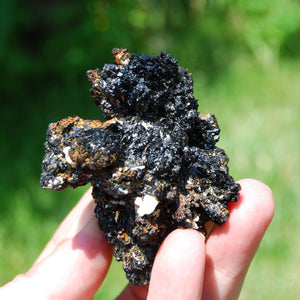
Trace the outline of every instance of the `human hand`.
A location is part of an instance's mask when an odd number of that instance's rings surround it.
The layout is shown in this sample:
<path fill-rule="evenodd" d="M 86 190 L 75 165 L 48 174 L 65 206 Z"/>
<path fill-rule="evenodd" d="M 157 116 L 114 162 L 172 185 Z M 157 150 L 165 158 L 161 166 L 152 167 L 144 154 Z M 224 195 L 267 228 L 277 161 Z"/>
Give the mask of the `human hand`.
<path fill-rule="evenodd" d="M 241 186 L 240 199 L 237 203 L 229 203 L 230 217 L 222 226 L 214 226 L 209 236 L 206 240 L 202 234 L 192 229 L 178 229 L 169 234 L 161 246 L 155 259 L 149 286 L 140 287 L 128 285 L 117 300 L 142 299 L 227 299 L 237 299 L 250 263 L 271 220 L 274 212 L 274 205 L 271 190 L 260 182 L 250 179 L 244 179 L 239 182 Z M 37 260 L 26 274 L 17 276 L 14 280 L 0 289 L 0 299 L 91 299 L 97 291 L 108 271 L 112 257 L 112 248 L 105 240 L 103 234 L 99 229 L 93 213 L 94 207 L 90 189 L 82 198 L 62 223 Z"/>

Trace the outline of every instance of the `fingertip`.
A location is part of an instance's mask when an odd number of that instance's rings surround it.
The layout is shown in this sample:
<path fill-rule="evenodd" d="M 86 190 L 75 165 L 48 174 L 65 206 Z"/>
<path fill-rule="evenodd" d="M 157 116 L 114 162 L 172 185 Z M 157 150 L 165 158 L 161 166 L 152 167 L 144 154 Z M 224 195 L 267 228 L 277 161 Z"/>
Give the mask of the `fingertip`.
<path fill-rule="evenodd" d="M 266 226 L 270 224 L 274 215 L 275 209 L 275 205 L 271 188 L 267 185 L 260 181 L 255 179 L 250 179 L 242 179 L 237 182 L 241 185 L 240 198 L 241 202 L 246 201 L 251 202 L 256 209 L 257 214 L 260 214 L 261 220 L 265 221 Z"/>
<path fill-rule="evenodd" d="M 163 243 L 162 246 L 159 251 L 165 250 L 166 246 L 170 247 L 175 248 L 175 246 L 186 248 L 189 247 L 193 248 L 202 246 L 202 242 L 204 242 L 205 238 L 205 236 L 200 232 L 193 229 L 186 229 L 178 228 L 170 233 L 166 238 Z"/>
<path fill-rule="evenodd" d="M 205 258 L 205 237 L 199 232 L 192 229 L 178 229 L 170 233 L 164 241 L 159 250 L 155 259 L 152 271 L 149 290 L 149 299 L 197 299 L 201 296 Z"/>
<path fill-rule="evenodd" d="M 156 260 L 163 259 L 165 264 L 169 263 L 172 268 L 175 262 L 182 261 L 185 259 L 182 255 L 186 255 L 186 261 L 190 255 L 190 257 L 199 261 L 202 259 L 205 251 L 205 238 L 203 234 L 193 229 L 176 229 L 167 236 L 160 248 L 157 254 Z"/>
<path fill-rule="evenodd" d="M 236 181 L 241 185 L 242 189 L 252 190 L 259 191 L 265 194 L 265 193 L 270 195 L 271 197 L 272 195 L 272 191 L 270 187 L 264 183 L 256 179 L 249 178 L 246 178 Z"/>

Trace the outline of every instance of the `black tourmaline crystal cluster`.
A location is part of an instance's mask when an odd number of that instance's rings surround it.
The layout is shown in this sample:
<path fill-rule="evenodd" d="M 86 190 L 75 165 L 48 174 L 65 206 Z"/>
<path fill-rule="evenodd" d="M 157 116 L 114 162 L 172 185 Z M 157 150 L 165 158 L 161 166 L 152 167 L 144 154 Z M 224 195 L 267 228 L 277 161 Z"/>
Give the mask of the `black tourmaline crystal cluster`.
<path fill-rule="evenodd" d="M 45 154 L 42 165 L 41 184 L 43 188 L 61 190 L 69 186 L 73 188 L 91 182 L 95 204 L 95 214 L 108 242 L 114 246 L 116 259 L 123 262 L 123 267 L 131 284 L 136 285 L 144 285 L 149 283 L 153 262 L 158 249 L 165 237 L 176 228 L 192 228 L 205 233 L 205 225 L 209 220 L 219 225 L 225 222 L 229 214 L 226 203 L 237 201 L 239 186 L 228 173 L 228 158 L 223 150 L 214 146 L 219 138 L 219 129 L 214 115 L 198 113 L 198 104 L 193 95 L 193 83 L 191 75 L 185 68 L 179 67 L 176 60 L 163 51 L 160 56 L 154 56 L 130 54 L 126 49 L 112 49 L 116 64 L 105 64 L 102 70 L 98 69 L 86 72 L 92 86 L 91 91 L 94 101 L 101 109 L 106 122 L 85 120 L 78 117 L 68 117 L 58 122 L 49 125 L 45 147 Z"/>

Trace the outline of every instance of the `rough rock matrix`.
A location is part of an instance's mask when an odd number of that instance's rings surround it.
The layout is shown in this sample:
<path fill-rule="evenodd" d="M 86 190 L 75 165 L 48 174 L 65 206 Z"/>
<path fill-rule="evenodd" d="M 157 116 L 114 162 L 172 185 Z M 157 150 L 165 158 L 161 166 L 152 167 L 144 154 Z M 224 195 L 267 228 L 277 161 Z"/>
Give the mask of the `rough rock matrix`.
<path fill-rule="evenodd" d="M 69 186 L 73 188 L 91 182 L 96 205 L 95 214 L 108 242 L 114 246 L 116 259 L 123 262 L 123 267 L 131 284 L 136 285 L 148 284 L 155 255 L 161 243 L 170 232 L 179 227 L 195 229 L 205 233 L 205 225 L 209 220 L 219 225 L 225 222 L 229 215 L 226 203 L 237 201 L 240 187 L 228 173 L 228 158 L 223 150 L 214 146 L 219 138 L 219 129 L 214 114 L 202 114 L 197 112 L 198 104 L 193 95 L 193 87 L 192 76 L 173 59 L 168 53 L 162 52 L 160 56 L 154 56 L 130 54 L 126 49 L 112 49 L 116 64 L 105 64 L 102 70 L 98 69 L 86 72 L 92 86 L 91 91 L 94 101 L 101 109 L 106 120 L 103 124 L 100 120 L 84 120 L 78 117 L 68 117 L 56 123 L 51 123 L 48 129 L 40 182 L 42 187 L 54 190 L 61 190 Z"/>

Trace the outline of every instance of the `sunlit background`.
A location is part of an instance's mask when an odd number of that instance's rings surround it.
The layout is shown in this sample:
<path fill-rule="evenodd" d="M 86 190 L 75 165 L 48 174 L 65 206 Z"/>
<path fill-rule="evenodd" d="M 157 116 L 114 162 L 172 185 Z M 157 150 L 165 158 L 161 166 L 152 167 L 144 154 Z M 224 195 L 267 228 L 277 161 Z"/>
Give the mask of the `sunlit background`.
<path fill-rule="evenodd" d="M 218 146 L 223 147 L 230 158 L 230 173 L 235 179 L 251 177 L 261 180 L 272 188 L 276 204 L 276 211 L 274 219 L 249 270 L 240 299 L 296 299 L 300 293 L 299 277 L 300 263 L 300 206 L 298 198 L 300 191 L 299 133 L 300 129 L 300 2 L 295 0 L 263 0 L 259 1 L 243 0 L 232 1 L 226 0 L 205 1 L 189 0 L 76 0 L 51 0 L 41 1 L 1 0 L 0 5 L 0 60 L 1 64 L 0 191 L 0 286 L 10 280 L 17 274 L 26 271 L 34 261 L 67 213 L 73 207 L 87 187 L 59 192 L 41 190 L 39 183 L 39 178 L 45 135 L 48 124 L 70 115 L 78 115 L 85 119 L 101 118 L 101 113 L 90 97 L 89 86 L 85 73 L 88 69 L 101 68 L 104 63 L 114 63 L 110 51 L 115 47 L 124 47 L 135 53 L 144 52 L 151 55 L 159 55 L 161 51 L 167 51 L 194 75 L 194 95 L 199 101 L 199 111 L 215 113 L 221 128 L 221 139 Z M 104 286 L 97 294 L 94 299 L 114 299 L 127 282 L 119 264 L 115 263 Z"/>

